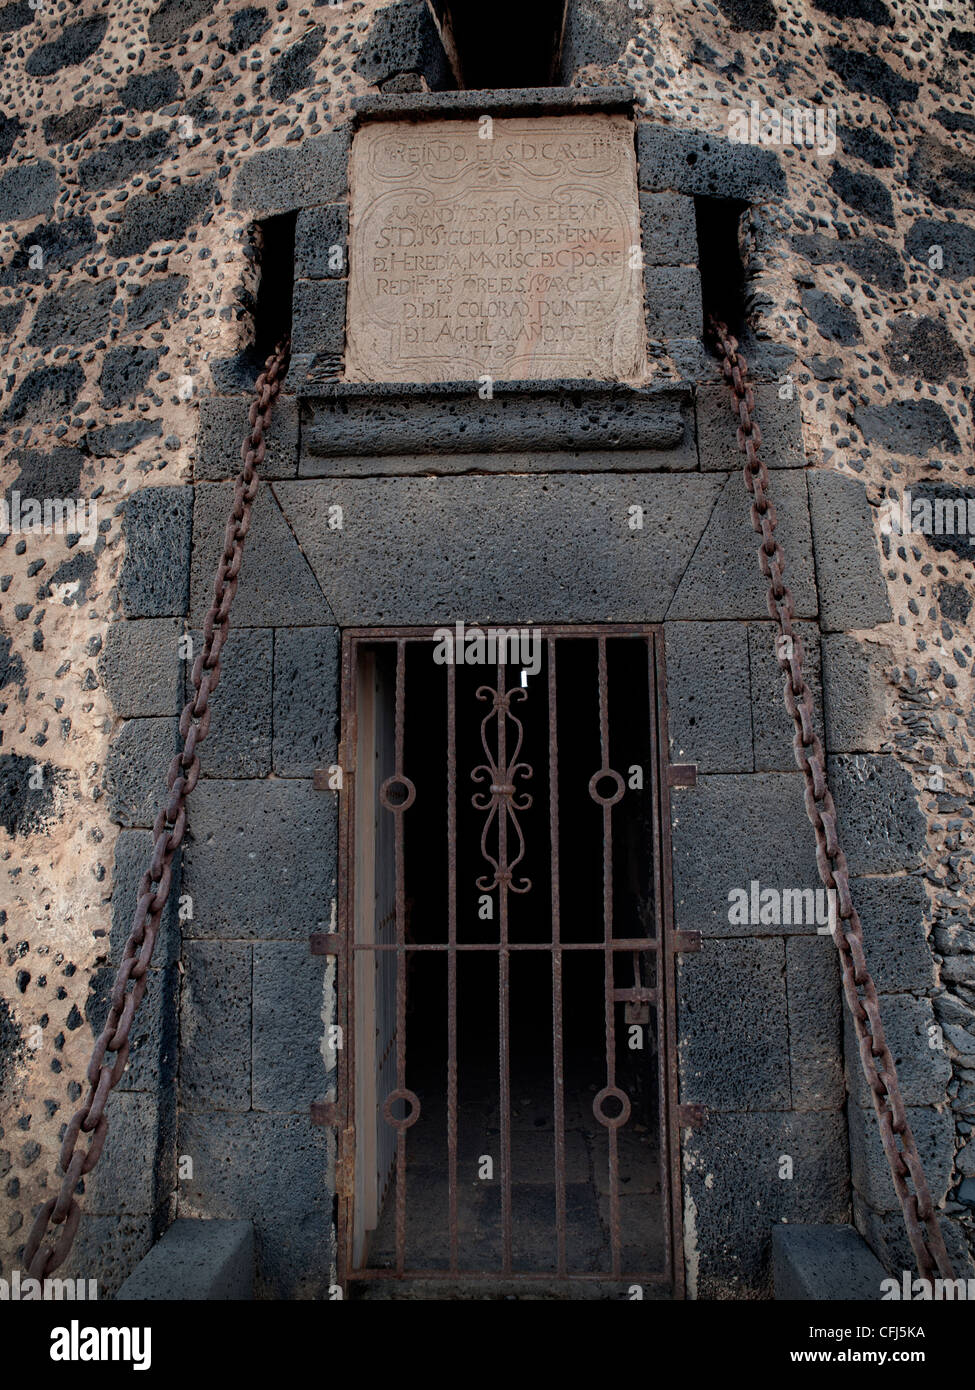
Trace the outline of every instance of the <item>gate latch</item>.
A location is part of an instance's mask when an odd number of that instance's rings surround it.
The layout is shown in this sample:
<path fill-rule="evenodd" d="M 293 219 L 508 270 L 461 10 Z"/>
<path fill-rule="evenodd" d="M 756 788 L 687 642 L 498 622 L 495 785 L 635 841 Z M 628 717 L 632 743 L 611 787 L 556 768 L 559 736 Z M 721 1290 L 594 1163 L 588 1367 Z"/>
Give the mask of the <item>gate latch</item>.
<path fill-rule="evenodd" d="M 667 784 L 669 788 L 682 787 L 695 787 L 697 782 L 697 764 L 687 764 L 669 763 L 667 771 Z"/>
<path fill-rule="evenodd" d="M 655 989 L 641 985 L 628 988 L 614 989 L 613 994 L 614 1002 L 624 1002 L 624 1018 L 626 1023 L 646 1025 L 650 1022 L 650 1008 L 657 1003 L 657 994 Z"/>
<path fill-rule="evenodd" d="M 352 1127 L 340 1131 L 338 1138 L 338 1149 L 335 1172 L 336 1182 L 336 1195 L 343 1198 L 352 1198 L 354 1189 L 355 1165 L 355 1133 Z"/>
<path fill-rule="evenodd" d="M 707 1107 L 700 1103 L 683 1103 L 678 1106 L 678 1123 L 681 1128 L 700 1129 L 706 1124 L 708 1117 Z"/>

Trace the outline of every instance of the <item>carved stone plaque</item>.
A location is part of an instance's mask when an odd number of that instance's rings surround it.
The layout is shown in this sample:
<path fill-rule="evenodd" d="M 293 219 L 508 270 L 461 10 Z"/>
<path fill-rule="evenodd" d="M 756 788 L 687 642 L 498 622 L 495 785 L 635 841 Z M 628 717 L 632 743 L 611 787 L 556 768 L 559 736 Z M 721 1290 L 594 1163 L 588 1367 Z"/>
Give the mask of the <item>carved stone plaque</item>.
<path fill-rule="evenodd" d="M 352 381 L 438 382 L 489 377 L 499 379 L 584 378 L 637 381 L 645 372 L 642 257 L 633 127 L 623 115 L 600 114 L 366 124 L 354 137 L 351 166 L 350 267 L 345 376 Z"/>

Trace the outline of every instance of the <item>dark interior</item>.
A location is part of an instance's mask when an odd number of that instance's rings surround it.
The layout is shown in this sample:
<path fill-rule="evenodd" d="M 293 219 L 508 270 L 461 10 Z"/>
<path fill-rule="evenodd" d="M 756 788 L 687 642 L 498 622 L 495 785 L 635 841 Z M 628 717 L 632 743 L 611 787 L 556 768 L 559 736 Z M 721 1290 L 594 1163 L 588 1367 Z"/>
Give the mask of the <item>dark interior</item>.
<path fill-rule="evenodd" d="M 696 223 L 704 318 L 706 326 L 711 316 L 723 322 L 733 334 L 740 337 L 745 321 L 745 277 L 739 243 L 739 226 L 742 215 L 748 208 L 747 202 L 730 198 L 697 197 L 695 201 Z"/>
<path fill-rule="evenodd" d="M 460 72 L 461 86 L 467 89 L 495 89 L 546 86 L 553 84 L 566 0 L 531 0 L 528 4 L 514 0 L 496 0 L 490 5 L 477 0 L 434 0 L 434 9 L 453 36 Z"/>
<path fill-rule="evenodd" d="M 297 212 L 290 212 L 266 219 L 256 225 L 255 248 L 259 270 L 255 320 L 254 358 L 261 364 L 281 341 L 291 333 L 296 228 Z"/>

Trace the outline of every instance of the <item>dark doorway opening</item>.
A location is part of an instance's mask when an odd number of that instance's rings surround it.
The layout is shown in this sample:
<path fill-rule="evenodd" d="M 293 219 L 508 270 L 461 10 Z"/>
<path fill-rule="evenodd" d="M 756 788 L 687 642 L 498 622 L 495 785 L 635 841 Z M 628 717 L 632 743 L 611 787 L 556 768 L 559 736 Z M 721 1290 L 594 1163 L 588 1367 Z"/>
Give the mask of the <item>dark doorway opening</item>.
<path fill-rule="evenodd" d="M 468 89 L 527 88 L 552 85 L 564 20 L 565 0 L 502 0 L 486 5 L 477 0 L 433 0 L 433 6 L 448 42 L 452 41 L 461 87 Z"/>
<path fill-rule="evenodd" d="M 412 788 L 397 849 L 393 815 L 377 796 L 374 881 L 356 892 L 374 902 L 375 948 L 356 951 L 357 1008 L 369 1007 L 366 1048 L 376 1036 L 375 1059 L 360 1054 L 356 1064 L 357 1138 L 361 1160 L 355 1200 L 373 1202 L 372 1227 L 352 1237 L 353 1275 L 477 1278 L 612 1281 L 645 1276 L 664 1286 L 670 1267 L 663 1014 L 665 989 L 659 948 L 661 893 L 656 837 L 653 644 L 637 634 L 539 641 L 539 668 L 522 674 L 523 664 L 438 666 L 429 640 L 378 644 L 370 650 L 374 735 L 368 768 L 358 762 L 357 782 L 397 780 L 396 725 L 403 731 L 399 774 Z M 489 807 L 496 775 L 515 790 L 513 816 L 505 815 L 506 854 Z M 500 721 L 495 706 L 502 679 L 510 713 L 504 721 L 509 773 L 496 762 Z M 401 1176 L 394 1122 L 408 1117 Z M 404 952 L 395 951 L 398 873 Z M 383 1115 L 385 1097 L 404 1089 L 417 1099 L 395 1100 Z M 595 799 L 589 783 L 604 765 L 615 773 L 595 781 Z"/>
<path fill-rule="evenodd" d="M 740 336 L 745 322 L 745 273 L 740 250 L 739 233 L 741 218 L 748 208 L 748 202 L 732 198 L 696 197 L 695 202 L 696 222 L 705 324 L 709 323 L 711 316 L 724 323 L 733 334 Z"/>

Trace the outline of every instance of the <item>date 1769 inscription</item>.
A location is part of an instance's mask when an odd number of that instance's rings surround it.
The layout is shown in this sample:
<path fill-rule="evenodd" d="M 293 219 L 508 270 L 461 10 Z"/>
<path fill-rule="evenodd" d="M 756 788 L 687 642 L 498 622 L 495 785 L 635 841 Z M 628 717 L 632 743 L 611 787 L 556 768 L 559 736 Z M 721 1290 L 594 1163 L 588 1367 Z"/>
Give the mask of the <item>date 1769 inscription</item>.
<path fill-rule="evenodd" d="M 367 124 L 354 138 L 351 172 L 350 279 L 345 373 L 349 380 L 429 382 L 480 379 L 596 378 L 635 381 L 644 374 L 645 359 L 640 230 L 632 124 L 621 115 L 597 115 Z"/>

